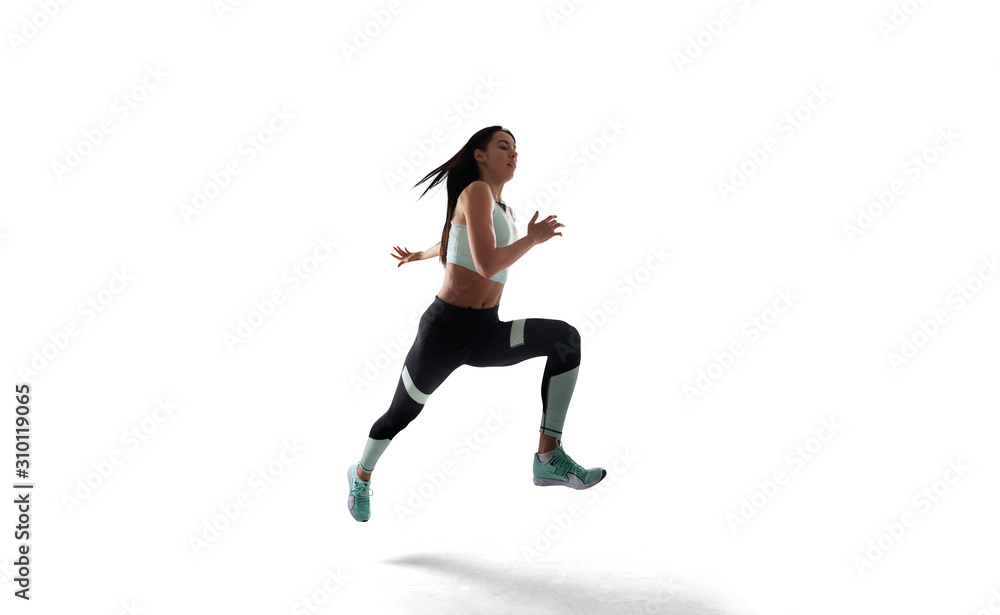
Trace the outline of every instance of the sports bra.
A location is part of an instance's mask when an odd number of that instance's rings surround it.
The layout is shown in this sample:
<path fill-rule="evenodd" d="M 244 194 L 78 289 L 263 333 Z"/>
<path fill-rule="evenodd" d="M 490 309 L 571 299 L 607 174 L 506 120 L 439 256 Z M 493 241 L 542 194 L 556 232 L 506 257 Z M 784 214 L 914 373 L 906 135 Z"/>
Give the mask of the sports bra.
<path fill-rule="evenodd" d="M 449 233 L 449 237 L 446 253 L 446 262 L 453 263 L 476 272 L 469 243 L 466 225 L 457 224 L 452 220 Z M 494 200 L 493 217 L 493 225 L 495 240 L 495 247 L 504 247 L 513 243 L 517 238 L 517 231 L 505 207 Z M 504 269 L 491 276 L 490 280 L 501 283 L 506 283 L 508 269 Z"/>

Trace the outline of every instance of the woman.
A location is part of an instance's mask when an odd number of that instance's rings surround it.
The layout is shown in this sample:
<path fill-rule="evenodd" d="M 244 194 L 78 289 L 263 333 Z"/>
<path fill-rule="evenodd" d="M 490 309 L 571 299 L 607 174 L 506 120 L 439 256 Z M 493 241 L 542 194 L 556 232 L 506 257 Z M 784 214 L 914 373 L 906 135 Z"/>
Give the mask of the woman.
<path fill-rule="evenodd" d="M 366 521 L 370 518 L 371 472 L 391 440 L 417 416 L 432 393 L 461 364 L 480 367 L 512 365 L 533 357 L 547 356 L 541 385 L 542 415 L 538 453 L 533 458 L 534 485 L 562 485 L 580 490 L 596 485 L 607 473 L 601 468 L 584 469 L 565 453 L 559 440 L 580 364 L 580 336 L 574 327 L 561 320 L 531 318 L 508 321 L 498 320 L 498 307 L 509 267 L 532 247 L 558 235 L 556 228 L 564 226 L 551 215 L 536 224 L 537 210 L 528 225 L 526 236 L 518 239 L 512 213 L 500 199 L 503 185 L 514 177 L 517 157 L 514 135 L 497 125 L 476 132 L 455 156 L 423 178 L 414 187 L 435 176 L 423 194 L 447 177 L 448 206 L 441 241 L 425 251 L 413 253 L 395 246 L 398 265 L 437 256 L 445 267 L 444 284 L 420 319 L 416 338 L 407 355 L 388 411 L 373 424 L 361 460 L 348 468 L 348 507 L 355 520 Z"/>

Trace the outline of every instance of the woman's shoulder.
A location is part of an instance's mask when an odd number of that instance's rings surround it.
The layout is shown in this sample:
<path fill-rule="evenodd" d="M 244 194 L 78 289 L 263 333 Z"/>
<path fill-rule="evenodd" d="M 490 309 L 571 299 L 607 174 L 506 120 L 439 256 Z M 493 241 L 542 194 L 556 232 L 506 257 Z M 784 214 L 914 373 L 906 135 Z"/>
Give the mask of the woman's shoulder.
<path fill-rule="evenodd" d="M 456 213 L 461 210 L 464 217 L 468 210 L 468 204 L 475 204 L 483 209 L 492 208 L 494 200 L 488 183 L 482 180 L 475 180 L 468 185 L 459 195 L 456 205 Z"/>
<path fill-rule="evenodd" d="M 485 196 L 491 203 L 493 200 L 492 191 L 487 182 L 483 180 L 474 180 L 460 193 L 459 198 L 460 202 L 463 198 L 468 199 L 478 200 Z"/>

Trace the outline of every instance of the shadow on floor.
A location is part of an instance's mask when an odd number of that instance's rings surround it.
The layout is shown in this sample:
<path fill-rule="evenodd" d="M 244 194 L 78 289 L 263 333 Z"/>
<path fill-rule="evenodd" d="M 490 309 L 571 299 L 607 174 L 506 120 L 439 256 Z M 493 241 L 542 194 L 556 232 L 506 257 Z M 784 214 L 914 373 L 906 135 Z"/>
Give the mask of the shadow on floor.
<path fill-rule="evenodd" d="M 409 554 L 385 560 L 383 564 L 393 569 L 386 577 L 394 580 L 383 587 L 409 614 L 465 613 L 509 615 L 519 613 L 572 614 L 699 615 L 757 615 L 736 593 L 720 583 L 675 571 L 642 569 L 624 570 L 602 566 L 600 560 L 557 562 L 498 562 L 461 554 Z"/>

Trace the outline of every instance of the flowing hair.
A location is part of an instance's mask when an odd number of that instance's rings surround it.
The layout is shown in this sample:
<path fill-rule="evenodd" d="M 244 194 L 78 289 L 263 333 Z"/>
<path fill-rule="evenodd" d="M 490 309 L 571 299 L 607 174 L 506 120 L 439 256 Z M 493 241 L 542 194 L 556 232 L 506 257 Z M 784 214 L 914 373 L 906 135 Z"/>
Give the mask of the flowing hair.
<path fill-rule="evenodd" d="M 473 134 L 465 145 L 450 159 L 427 175 L 412 187 L 416 187 L 430 178 L 434 178 L 417 200 L 423 197 L 429 190 L 447 177 L 447 211 L 441 238 L 439 261 L 446 266 L 446 255 L 451 221 L 457 205 L 458 197 L 468 185 L 479 179 L 479 169 L 473 153 L 477 149 L 486 150 L 492 136 L 497 131 L 507 132 L 516 145 L 516 141 L 510 131 L 500 126 L 491 126 L 482 129 Z"/>

